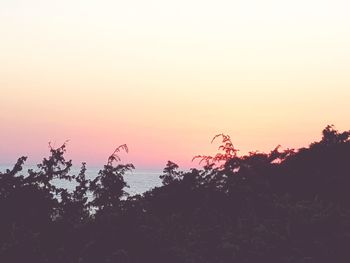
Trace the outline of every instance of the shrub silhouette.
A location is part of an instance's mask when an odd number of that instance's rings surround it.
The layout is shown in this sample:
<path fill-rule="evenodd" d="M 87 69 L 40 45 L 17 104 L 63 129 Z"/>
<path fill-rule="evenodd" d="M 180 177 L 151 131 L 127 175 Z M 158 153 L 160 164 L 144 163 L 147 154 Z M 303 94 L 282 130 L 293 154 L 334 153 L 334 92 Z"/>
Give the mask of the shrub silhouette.
<path fill-rule="evenodd" d="M 142 195 L 128 196 L 125 190 L 127 186 L 123 176 L 135 167 L 131 164 L 122 164 L 119 152 L 128 150 L 126 145 L 119 146 L 108 159 L 106 164 L 92 180 L 86 178 L 86 163 L 82 164 L 80 171 L 77 175 L 71 174 L 72 161 L 65 160 L 66 143 L 57 149 L 50 146 L 50 154 L 34 169 L 23 172 L 23 166 L 27 157 L 20 157 L 13 168 L 0 173 L 0 262 L 30 262 L 65 263 L 126 262 L 130 263 L 147 262 L 198 262 L 203 263 L 224 262 L 280 262 L 284 263 L 299 262 L 349 262 L 350 258 L 350 159 L 350 131 L 339 132 L 332 126 L 327 126 L 323 131 L 321 140 L 298 150 L 280 150 L 279 146 L 268 153 L 254 152 L 240 157 L 228 135 L 218 134 L 213 140 L 221 139 L 218 153 L 213 156 L 200 155 L 195 157 L 204 163 L 203 168 L 181 171 L 176 163 L 169 161 L 160 176 L 163 186 L 152 189 Z M 72 192 L 56 185 L 55 180 L 65 180 L 76 184 Z"/>
<path fill-rule="evenodd" d="M 90 184 L 89 190 L 93 193 L 94 198 L 90 205 L 95 207 L 99 211 L 97 212 L 116 210 L 120 209 L 121 198 L 127 196 L 127 193 L 123 189 L 128 186 L 124 180 L 123 175 L 128 171 L 129 171 L 135 168 L 132 164 L 125 164 L 127 165 L 119 164 L 114 166 L 113 162 L 117 161 L 117 162 L 121 160 L 117 154 L 120 150 L 124 150 L 128 153 L 128 149 L 126 145 L 122 145 L 117 147 L 113 154 L 109 158 L 107 163 L 102 170 L 99 171 L 98 175 Z"/>

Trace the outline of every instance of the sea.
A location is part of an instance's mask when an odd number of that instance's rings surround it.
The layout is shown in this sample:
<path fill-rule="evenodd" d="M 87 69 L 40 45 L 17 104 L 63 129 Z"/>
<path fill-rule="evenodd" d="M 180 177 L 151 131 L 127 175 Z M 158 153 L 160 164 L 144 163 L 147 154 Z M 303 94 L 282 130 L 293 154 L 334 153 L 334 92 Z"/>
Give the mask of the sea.
<path fill-rule="evenodd" d="M 159 177 L 162 173 L 162 169 L 136 169 L 128 172 L 124 175 L 124 179 L 129 187 L 124 190 L 131 196 L 139 194 L 142 194 L 151 189 L 162 185 L 161 180 Z M 56 179 L 52 181 L 56 186 L 65 188 L 69 191 L 73 191 L 76 185 L 74 182 L 70 182 L 66 180 L 60 180 Z M 86 177 L 91 180 L 95 178 L 98 174 L 101 168 L 87 166 Z M 22 171 L 18 174 L 26 175 L 28 169 L 39 170 L 35 165 L 25 165 Z M 0 172 L 4 172 L 8 169 L 12 169 L 14 165 L 0 165 Z M 72 167 L 72 168 L 69 174 L 79 175 L 80 167 Z"/>

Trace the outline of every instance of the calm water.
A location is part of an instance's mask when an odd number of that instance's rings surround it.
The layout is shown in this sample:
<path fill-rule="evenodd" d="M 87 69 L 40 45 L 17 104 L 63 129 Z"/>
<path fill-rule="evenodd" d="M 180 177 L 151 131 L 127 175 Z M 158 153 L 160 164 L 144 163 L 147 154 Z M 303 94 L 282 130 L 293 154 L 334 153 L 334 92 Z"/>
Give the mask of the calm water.
<path fill-rule="evenodd" d="M 162 174 L 162 170 L 144 170 L 136 169 L 131 172 L 125 174 L 124 179 L 130 187 L 130 188 L 125 189 L 130 195 L 141 194 L 157 186 L 161 186 L 161 181 L 158 177 Z M 73 190 L 75 187 L 75 183 L 62 180 L 55 180 L 54 182 L 57 186 L 66 188 L 69 190 Z M 98 173 L 101 168 L 95 168 L 87 167 L 86 175 L 88 179 L 94 179 Z M 0 172 L 4 172 L 6 169 L 10 169 L 14 166 L 8 165 L 0 165 Z M 21 174 L 26 174 L 27 169 L 31 169 L 36 170 L 36 166 L 25 166 Z M 79 168 L 72 168 L 70 174 L 75 174 L 76 176 L 79 172 Z"/>

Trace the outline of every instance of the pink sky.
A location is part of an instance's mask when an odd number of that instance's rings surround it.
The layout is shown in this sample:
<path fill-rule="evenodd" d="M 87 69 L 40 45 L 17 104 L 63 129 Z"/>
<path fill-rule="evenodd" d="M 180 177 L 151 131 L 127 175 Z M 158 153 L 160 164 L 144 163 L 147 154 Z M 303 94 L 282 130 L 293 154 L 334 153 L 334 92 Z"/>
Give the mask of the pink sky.
<path fill-rule="evenodd" d="M 280 143 L 286 148 L 300 147 L 320 138 L 322 129 L 328 124 L 335 124 L 340 131 L 350 129 L 349 101 L 350 97 L 350 18 L 347 11 L 350 7 L 348 1 L 294 1 L 285 5 L 278 1 L 223 1 L 215 2 L 189 0 L 172 2 L 153 0 L 146 4 L 141 1 L 38 1 L 2 1 L 0 13 L 1 48 L 0 53 L 0 163 L 14 163 L 17 157 L 28 154 L 30 162 L 37 162 L 47 155 L 49 140 L 58 146 L 69 139 L 67 156 L 76 164 L 85 161 L 92 165 L 101 165 L 118 145 L 126 143 L 130 149 L 129 155 L 122 155 L 123 159 L 141 168 L 163 167 L 168 159 L 189 167 L 194 155 L 215 153 L 217 145 L 211 145 L 210 140 L 217 132 L 229 134 L 237 148 L 243 153 L 253 150 L 269 151 Z"/>

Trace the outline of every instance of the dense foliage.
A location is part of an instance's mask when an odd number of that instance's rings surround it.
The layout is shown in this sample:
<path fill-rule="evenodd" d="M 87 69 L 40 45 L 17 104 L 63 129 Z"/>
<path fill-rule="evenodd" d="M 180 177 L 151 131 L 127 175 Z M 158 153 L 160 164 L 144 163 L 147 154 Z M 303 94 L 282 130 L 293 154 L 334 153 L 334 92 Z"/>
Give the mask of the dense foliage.
<path fill-rule="evenodd" d="M 331 125 L 324 128 L 322 140 L 302 149 L 280 151 L 278 147 L 269 153 L 255 152 L 239 157 L 228 135 L 218 135 L 215 139 L 223 139 L 217 156 L 197 156 L 204 165 L 202 169 L 193 169 L 187 172 L 181 171 L 175 163 L 168 162 L 161 177 L 164 185 L 151 190 L 142 195 L 128 196 L 125 190 L 126 184 L 122 176 L 134 167 L 130 164 L 121 164 L 117 154 L 119 150 L 127 150 L 125 145 L 118 148 L 94 180 L 88 180 L 85 175 L 86 167 L 84 163 L 78 175 L 69 174 L 73 162 L 64 159 L 65 145 L 56 149 L 51 147 L 51 155 L 34 169 L 23 174 L 22 169 L 27 157 L 20 157 L 14 167 L 0 174 L 0 262 L 70 263 L 139 262 L 200 263 L 229 262 L 247 263 L 264 262 L 293 263 L 350 262 L 350 132 L 337 132 Z M 55 185 L 53 180 L 66 180 L 75 182 L 76 188 L 72 193 Z"/>

